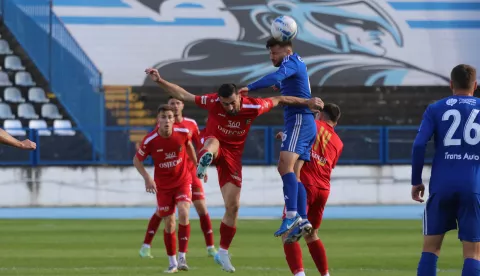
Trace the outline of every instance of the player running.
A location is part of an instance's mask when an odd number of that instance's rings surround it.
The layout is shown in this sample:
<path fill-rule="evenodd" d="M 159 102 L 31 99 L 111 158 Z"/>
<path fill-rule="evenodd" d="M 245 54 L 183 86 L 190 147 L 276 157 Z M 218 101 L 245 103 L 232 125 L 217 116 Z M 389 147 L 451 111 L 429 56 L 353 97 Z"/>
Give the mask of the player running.
<path fill-rule="evenodd" d="M 169 261 L 169 268 L 164 272 L 169 273 L 174 273 L 180 270 L 188 270 L 188 266 L 186 262 L 186 255 L 190 233 L 189 216 L 189 211 L 191 200 L 191 174 L 188 170 L 187 156 L 196 163 L 196 158 L 195 151 L 191 142 L 189 130 L 185 128 L 174 127 L 174 116 L 173 109 L 167 105 L 163 105 L 158 108 L 157 114 L 158 128 L 147 135 L 144 139 L 133 160 L 134 165 L 139 173 L 143 176 L 145 183 L 146 191 L 152 193 L 156 193 L 157 203 L 157 212 L 161 218 L 165 220 L 164 241 Z M 149 154 L 152 156 L 155 168 L 153 180 L 145 169 L 143 162 Z M 177 262 L 176 255 L 175 214 L 175 207 L 178 207 L 179 223 L 179 228 L 178 232 L 179 240 L 179 254 Z"/>
<path fill-rule="evenodd" d="M 279 229 L 275 232 L 274 236 L 280 236 L 299 223 L 304 230 L 311 231 L 312 227 L 307 217 L 301 217 L 297 212 L 297 207 L 302 208 L 306 208 L 306 199 L 300 190 L 304 189 L 300 181 L 300 171 L 304 162 L 310 160 L 310 150 L 315 138 L 315 120 L 312 112 L 308 107 L 300 106 L 286 106 L 284 109 L 284 127 L 280 155 L 278 165 L 278 171 L 282 178 L 284 198 L 286 207 L 286 216 L 283 220 Z M 298 54 L 293 52 L 292 41 L 281 42 L 271 37 L 266 43 L 266 47 L 270 52 L 270 58 L 274 66 L 279 68 L 277 71 L 266 76 L 257 81 L 250 84 L 246 87 L 239 90 L 240 94 L 246 92 L 274 86 L 279 87 L 282 95 L 287 96 L 293 96 L 306 99 L 311 99 L 311 93 L 306 64 Z"/>
<path fill-rule="evenodd" d="M 222 84 L 216 94 L 211 94 L 200 96 L 196 96 L 186 91 L 182 88 L 161 78 L 157 70 L 153 69 L 146 69 L 146 73 L 165 91 L 175 98 L 188 102 L 194 102 L 200 107 L 208 110 L 208 119 L 204 137 L 202 137 L 204 146 L 199 153 L 200 158 L 197 169 L 197 177 L 202 178 L 206 173 L 207 167 L 212 163 L 217 165 L 218 178 L 226 210 L 220 226 L 220 248 L 215 257 L 215 261 L 222 266 L 225 271 L 234 273 L 235 269 L 231 263 L 228 250 L 236 232 L 236 225 L 239 207 L 242 178 L 242 169 L 241 158 L 247 135 L 255 118 L 269 111 L 278 104 L 308 106 L 315 110 L 323 107 L 323 103 L 319 98 L 305 99 L 293 97 L 281 96 L 264 99 L 245 97 L 239 94 L 234 84 Z"/>
<path fill-rule="evenodd" d="M 307 244 L 312 258 L 321 276 L 329 276 L 326 252 L 323 244 L 318 235 L 318 230 L 322 222 L 323 212 L 330 193 L 330 178 L 332 170 L 335 167 L 343 149 L 343 144 L 339 137 L 334 130 L 341 115 L 340 109 L 337 105 L 330 103 L 326 103 L 322 111 L 318 113 L 318 120 L 315 121 L 316 125 L 316 139 L 311 151 L 311 161 L 306 163 L 302 168 L 301 173 L 301 180 L 305 187 L 307 196 L 307 210 L 303 209 L 298 209 L 299 214 L 303 216 L 307 215 L 308 219 L 312 223 L 314 231 L 310 233 L 303 231 L 300 225 L 295 226 L 290 232 L 284 234 L 284 250 L 287 262 L 292 273 L 297 276 L 305 275 L 302 260 L 302 252 L 298 241 L 303 234 Z M 277 134 L 277 139 L 281 138 L 282 134 L 281 132 Z"/>
<path fill-rule="evenodd" d="M 192 200 L 198 215 L 199 215 L 201 228 L 203 232 L 207 249 L 208 256 L 214 257 L 217 252 L 214 246 L 214 240 L 211 222 L 206 205 L 204 191 L 202 182 L 196 175 L 196 163 L 189 159 L 188 162 L 188 169 L 192 176 Z M 199 130 L 196 121 L 192 119 L 183 116 L 184 103 L 172 97 L 168 100 L 168 105 L 173 109 L 175 120 L 174 127 L 183 128 L 188 129 L 191 134 L 191 140 L 196 149 L 200 149 L 202 147 L 199 136 Z M 152 258 L 151 251 L 151 243 L 157 231 L 161 221 L 158 211 L 152 215 L 149 223 L 142 248 L 140 250 L 140 256 L 143 257 Z M 189 227 L 186 231 L 190 232 Z"/>
<path fill-rule="evenodd" d="M 3 144 L 26 150 L 35 150 L 36 148 L 36 143 L 31 141 L 28 139 L 21 141 L 18 140 L 12 136 L 7 132 L 4 130 L 0 128 L 0 143 Z"/>
<path fill-rule="evenodd" d="M 427 142 L 434 136 L 435 148 L 435 153 L 432 165 L 428 199 L 426 205 L 423 218 L 423 233 L 424 237 L 423 248 L 417 271 L 417 276 L 434 276 L 437 272 L 437 261 L 445 233 L 458 228 L 458 238 L 463 242 L 463 254 L 464 260 L 462 276 L 472 276 L 480 275 L 480 151 L 479 143 L 480 139 L 480 99 L 472 96 L 477 88 L 476 69 L 468 65 L 461 64 L 451 70 L 451 79 L 450 86 L 453 91 L 453 96 L 447 97 L 429 105 L 424 113 L 422 121 L 413 145 L 412 160 L 412 199 L 422 203 L 425 187 L 422 183 L 422 173 Z"/>

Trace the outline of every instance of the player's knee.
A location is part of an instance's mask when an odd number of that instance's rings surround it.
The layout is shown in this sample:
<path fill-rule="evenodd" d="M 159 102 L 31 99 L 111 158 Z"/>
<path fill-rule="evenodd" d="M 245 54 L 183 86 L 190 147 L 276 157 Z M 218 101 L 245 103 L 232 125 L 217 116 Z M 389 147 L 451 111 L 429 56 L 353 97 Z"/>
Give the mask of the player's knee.
<path fill-rule="evenodd" d="M 164 218 L 165 227 L 165 231 L 168 233 L 171 233 L 175 232 L 175 218 L 174 214 L 171 215 Z"/>
<path fill-rule="evenodd" d="M 226 206 L 226 212 L 233 215 L 236 214 L 238 214 L 239 208 L 239 202 L 229 202 Z"/>
<path fill-rule="evenodd" d="M 293 153 L 289 152 L 284 152 L 283 150 L 280 154 L 279 160 L 277 168 L 277 169 L 281 176 L 282 175 L 292 172 L 294 172 L 295 159 Z"/>
<path fill-rule="evenodd" d="M 309 234 L 307 232 L 304 236 L 305 241 L 307 244 L 317 241 L 315 240 L 319 240 L 318 233 L 318 229 L 317 229 L 313 231 Z"/>
<path fill-rule="evenodd" d="M 463 253 L 464 259 L 469 259 L 467 258 L 478 260 L 480 260 L 480 242 L 474 242 L 462 241 L 463 245 Z"/>
<path fill-rule="evenodd" d="M 183 225 L 185 225 L 189 223 L 189 204 L 186 202 L 182 202 L 178 204 L 178 209 L 179 223 Z"/>
<path fill-rule="evenodd" d="M 207 210 L 206 205 L 204 200 L 197 200 L 193 202 L 197 213 L 200 216 L 202 216 L 207 214 Z"/>

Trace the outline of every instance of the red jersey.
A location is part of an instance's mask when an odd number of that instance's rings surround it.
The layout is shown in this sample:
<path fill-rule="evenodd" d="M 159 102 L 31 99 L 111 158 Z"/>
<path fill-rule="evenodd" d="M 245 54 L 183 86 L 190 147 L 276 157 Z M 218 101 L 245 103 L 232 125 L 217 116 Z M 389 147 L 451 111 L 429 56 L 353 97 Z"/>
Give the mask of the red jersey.
<path fill-rule="evenodd" d="M 343 149 L 343 143 L 335 132 L 333 127 L 325 122 L 316 120 L 317 134 L 316 139 L 311 151 L 311 160 L 303 165 L 301 172 L 301 180 L 304 185 L 309 186 L 314 186 L 320 189 L 330 190 L 330 178 L 332 170 L 335 167 Z"/>
<path fill-rule="evenodd" d="M 150 154 L 154 162 L 154 179 L 158 188 L 163 189 L 170 189 L 185 185 L 191 185 L 191 174 L 188 169 L 186 160 L 187 156 L 186 149 L 190 141 L 189 129 L 174 127 L 171 136 L 167 138 L 160 136 L 157 131 L 153 131 L 147 135 L 146 135 L 137 151 L 136 156 L 140 161 L 144 161 Z"/>
<path fill-rule="evenodd" d="M 260 115 L 269 111 L 273 108 L 273 103 L 270 99 L 266 99 L 245 97 L 241 96 L 241 107 L 239 112 L 235 115 L 230 115 L 225 111 L 216 94 L 209 94 L 201 96 L 195 96 L 195 103 L 200 107 L 208 110 L 208 119 L 205 132 L 205 136 L 211 135 L 217 138 L 223 146 L 227 146 L 233 150 L 243 150 L 247 135 L 254 120 Z"/>

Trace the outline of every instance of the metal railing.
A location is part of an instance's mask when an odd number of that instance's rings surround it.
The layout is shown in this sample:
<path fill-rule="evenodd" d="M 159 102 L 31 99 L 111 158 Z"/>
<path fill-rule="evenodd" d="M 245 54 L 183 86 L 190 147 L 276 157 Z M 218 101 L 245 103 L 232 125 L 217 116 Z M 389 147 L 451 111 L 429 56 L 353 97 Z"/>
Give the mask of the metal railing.
<path fill-rule="evenodd" d="M 37 150 L 33 152 L 23 151 L 5 146 L 0 146 L 0 165 L 58 165 L 63 166 L 86 165 L 131 165 L 139 142 L 131 142 L 131 131 L 143 131 L 147 133 L 152 131 L 152 127 L 107 127 L 101 129 L 97 128 L 88 130 L 102 133 L 103 141 L 94 141 L 93 145 L 99 143 L 105 144 L 105 154 L 99 154 L 82 132 L 85 128 L 77 128 L 72 131 L 61 131 L 50 128 L 33 130 L 25 129 L 25 136 L 17 136 L 18 140 L 28 138 L 37 143 Z M 357 165 L 368 164 L 373 165 L 396 164 L 410 164 L 411 149 L 416 133 L 416 127 L 408 126 L 400 127 L 340 126 L 335 129 L 344 143 L 344 149 L 338 164 L 348 164 Z M 244 153 L 242 157 L 243 165 L 275 165 L 278 159 L 281 142 L 274 139 L 274 135 L 281 130 L 282 126 L 252 126 L 246 142 Z M 433 143 L 429 143 L 427 151 L 426 161 L 430 162 L 433 155 Z M 150 159 L 147 164 L 152 164 Z"/>

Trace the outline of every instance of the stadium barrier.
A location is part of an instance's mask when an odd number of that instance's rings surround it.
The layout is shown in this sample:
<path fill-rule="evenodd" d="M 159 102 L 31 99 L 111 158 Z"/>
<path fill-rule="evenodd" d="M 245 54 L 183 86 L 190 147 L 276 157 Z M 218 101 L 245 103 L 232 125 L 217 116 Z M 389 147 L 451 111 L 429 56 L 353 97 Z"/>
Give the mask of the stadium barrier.
<path fill-rule="evenodd" d="M 103 136 L 104 132 L 98 132 L 92 131 L 93 127 L 105 126 L 105 108 L 101 73 L 76 41 L 62 22 L 53 11 L 52 0 L 2 0 L 3 21 L 50 85 L 50 89 L 54 92 L 57 98 L 75 122 L 86 134 L 86 138 L 92 142 L 98 154 L 104 155 L 104 146 L 101 142 L 105 140 Z"/>
<path fill-rule="evenodd" d="M 30 130 L 26 129 L 27 136 L 17 138 L 22 139 L 29 138 L 37 143 L 37 150 L 32 152 L 23 151 L 5 146 L 0 146 L 1 165 L 23 165 L 27 166 L 46 165 L 71 166 L 82 165 L 132 165 L 132 160 L 138 145 L 130 141 L 130 134 L 137 130 L 152 131 L 151 127 L 107 127 L 101 129 L 97 128 L 88 130 L 92 132 L 102 132 L 103 141 L 92 141 L 96 144 L 100 143 L 105 144 L 105 155 L 99 154 L 78 128 L 71 129 L 76 133 L 56 133 L 60 130 L 51 128 L 45 129 Z M 339 126 L 335 129 L 344 143 L 344 149 L 338 164 L 349 165 L 369 165 L 408 164 L 411 159 L 411 147 L 416 134 L 416 127 L 408 126 L 402 127 Z M 281 141 L 274 139 L 274 134 L 281 130 L 280 126 L 271 127 L 265 126 L 253 126 L 247 138 L 244 154 L 242 160 L 244 165 L 275 165 L 278 159 Z M 429 143 L 427 150 L 426 163 L 431 162 L 433 151 L 433 143 Z M 146 160 L 147 164 L 152 165 L 151 160 Z"/>

